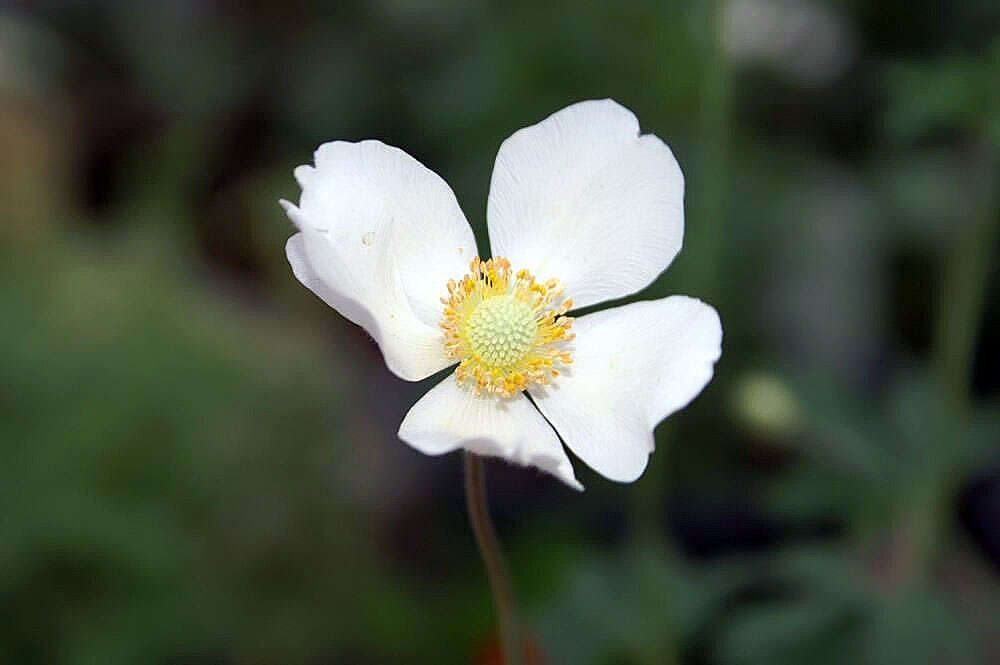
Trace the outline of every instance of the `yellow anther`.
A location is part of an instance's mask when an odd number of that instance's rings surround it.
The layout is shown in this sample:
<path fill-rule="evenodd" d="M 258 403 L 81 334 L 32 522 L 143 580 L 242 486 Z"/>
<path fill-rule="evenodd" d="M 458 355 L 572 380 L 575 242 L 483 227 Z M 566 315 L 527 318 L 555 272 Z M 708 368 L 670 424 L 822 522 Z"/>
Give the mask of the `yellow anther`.
<path fill-rule="evenodd" d="M 470 263 L 470 273 L 458 281 L 448 280 L 448 297 L 441 300 L 445 306 L 441 326 L 445 336 L 445 350 L 449 356 L 460 361 L 455 373 L 458 381 L 471 381 L 477 393 L 486 392 L 508 397 L 520 392 L 533 383 L 546 384 L 560 372 L 553 367 L 556 362 L 567 364 L 572 362 L 571 353 L 563 347 L 574 335 L 568 332 L 573 319 L 563 315 L 573 306 L 570 299 L 554 304 L 563 291 L 555 278 L 539 284 L 526 268 L 512 273 L 509 260 L 499 257 L 485 260 L 475 257 Z"/>

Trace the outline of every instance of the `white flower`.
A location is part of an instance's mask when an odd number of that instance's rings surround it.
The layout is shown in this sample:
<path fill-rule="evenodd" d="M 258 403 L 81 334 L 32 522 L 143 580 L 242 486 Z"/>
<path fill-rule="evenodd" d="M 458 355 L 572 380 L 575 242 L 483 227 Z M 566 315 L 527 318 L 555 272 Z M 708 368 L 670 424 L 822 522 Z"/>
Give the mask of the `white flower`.
<path fill-rule="evenodd" d="M 473 234 L 450 188 L 441 178 L 401 150 L 376 141 L 325 143 L 315 152 L 315 166 L 299 166 L 294 173 L 303 191 L 298 205 L 280 202 L 299 231 L 287 242 L 286 253 L 297 279 L 345 317 L 364 328 L 378 343 L 389 369 L 403 379 L 417 381 L 457 363 L 456 372 L 433 388 L 410 409 L 399 430 L 399 437 L 425 454 L 437 455 L 461 448 L 539 468 L 582 490 L 558 437 L 590 467 L 610 479 L 629 483 L 640 476 L 654 447 L 653 428 L 667 416 L 690 402 L 709 381 L 721 350 L 721 326 L 716 310 L 697 299 L 678 296 L 615 307 L 572 320 L 566 311 L 630 295 L 650 284 L 671 262 L 681 247 L 683 232 L 683 175 L 670 149 L 655 135 L 640 135 L 636 116 L 612 100 L 576 103 L 512 135 L 499 147 L 486 210 L 493 260 L 479 261 Z"/>

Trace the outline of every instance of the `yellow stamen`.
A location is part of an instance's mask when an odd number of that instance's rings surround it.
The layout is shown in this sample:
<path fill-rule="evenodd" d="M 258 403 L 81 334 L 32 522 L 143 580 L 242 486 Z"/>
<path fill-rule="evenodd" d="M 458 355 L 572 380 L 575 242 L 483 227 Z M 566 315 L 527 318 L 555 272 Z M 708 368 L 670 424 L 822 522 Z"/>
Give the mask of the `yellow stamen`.
<path fill-rule="evenodd" d="M 448 280 L 448 298 L 441 298 L 445 306 L 441 327 L 445 334 L 445 346 L 448 356 L 460 361 L 455 374 L 460 382 L 471 381 L 477 393 L 486 392 L 508 397 L 522 391 L 532 383 L 546 384 L 560 373 L 555 364 L 570 364 L 573 358 L 563 345 L 575 336 L 569 332 L 573 319 L 564 315 L 573 306 L 570 298 L 556 304 L 563 290 L 558 280 L 552 279 L 540 284 L 527 269 L 512 274 L 509 260 L 499 257 L 483 261 L 475 256 L 470 265 L 470 273 L 458 281 Z"/>

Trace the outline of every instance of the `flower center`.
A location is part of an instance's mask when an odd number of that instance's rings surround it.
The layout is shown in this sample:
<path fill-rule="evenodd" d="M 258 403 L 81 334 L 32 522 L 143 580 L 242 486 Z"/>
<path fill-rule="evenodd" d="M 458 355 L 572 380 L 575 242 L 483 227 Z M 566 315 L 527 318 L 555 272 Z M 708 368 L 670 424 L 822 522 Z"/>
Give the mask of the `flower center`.
<path fill-rule="evenodd" d="M 497 296 L 481 301 L 470 314 L 466 323 L 466 335 L 470 351 L 492 366 L 508 366 L 517 362 L 531 349 L 537 330 L 534 312 L 528 304 L 508 294 Z"/>
<path fill-rule="evenodd" d="M 526 269 L 512 274 L 509 261 L 500 256 L 483 262 L 477 256 L 470 264 L 470 273 L 458 281 L 448 280 L 449 297 L 441 299 L 445 307 L 441 327 L 445 334 L 445 347 L 449 357 L 460 360 L 455 374 L 459 381 L 471 380 L 477 393 L 486 392 L 509 397 L 533 383 L 546 384 L 560 373 L 555 365 L 572 363 L 572 355 L 563 347 L 574 335 L 568 332 L 574 319 L 564 316 L 573 303 L 568 299 L 556 304 L 563 291 L 557 279 L 538 284 Z"/>

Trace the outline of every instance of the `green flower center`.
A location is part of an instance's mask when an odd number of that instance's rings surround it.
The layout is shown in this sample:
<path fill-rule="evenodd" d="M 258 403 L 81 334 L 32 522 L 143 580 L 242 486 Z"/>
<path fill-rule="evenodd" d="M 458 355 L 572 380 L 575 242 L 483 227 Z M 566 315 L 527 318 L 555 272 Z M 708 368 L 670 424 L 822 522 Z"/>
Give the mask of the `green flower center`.
<path fill-rule="evenodd" d="M 529 304 L 511 295 L 498 295 L 484 300 L 475 307 L 466 320 L 464 332 L 471 351 L 480 357 L 485 364 L 498 368 L 508 367 L 517 363 L 533 348 L 538 328 L 534 311 Z"/>

